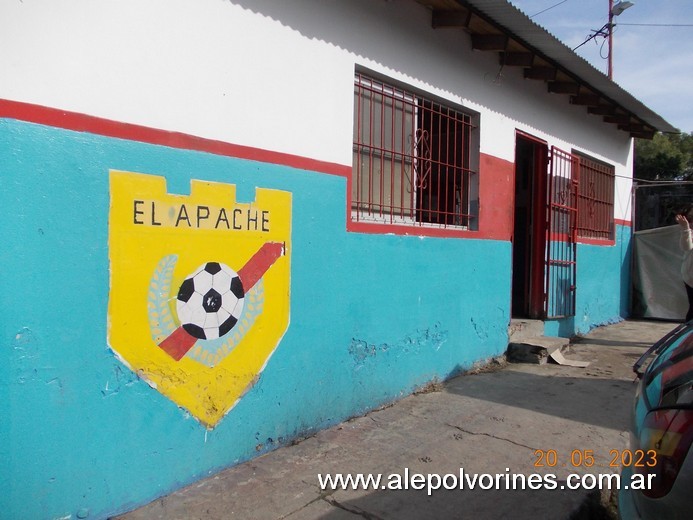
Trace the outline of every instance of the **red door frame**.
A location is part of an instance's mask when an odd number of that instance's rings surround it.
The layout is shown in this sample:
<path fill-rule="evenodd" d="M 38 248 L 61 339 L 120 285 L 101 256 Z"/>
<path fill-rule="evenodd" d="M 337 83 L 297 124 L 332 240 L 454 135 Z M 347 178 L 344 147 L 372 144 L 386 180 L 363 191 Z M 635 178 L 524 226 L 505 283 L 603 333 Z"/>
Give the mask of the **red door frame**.
<path fill-rule="evenodd" d="M 530 278 L 525 286 L 529 288 L 528 313 L 530 318 L 538 319 L 544 317 L 545 293 L 544 289 L 545 277 L 545 262 L 548 213 L 547 206 L 547 174 L 549 163 L 549 149 L 546 141 L 516 129 L 516 141 L 520 138 L 533 144 L 534 164 L 532 174 L 532 222 L 530 252 L 530 264 L 526 275 Z"/>
<path fill-rule="evenodd" d="M 549 148 L 546 142 L 516 129 L 516 143 L 520 139 L 532 143 L 533 167 L 531 182 L 532 197 L 531 206 L 532 218 L 529 248 L 531 252 L 531 258 L 524 276 L 529 277 L 525 284 L 529 292 L 525 306 L 530 318 L 551 319 L 575 315 L 577 262 L 577 202 L 579 175 L 578 157 L 555 147 Z"/>

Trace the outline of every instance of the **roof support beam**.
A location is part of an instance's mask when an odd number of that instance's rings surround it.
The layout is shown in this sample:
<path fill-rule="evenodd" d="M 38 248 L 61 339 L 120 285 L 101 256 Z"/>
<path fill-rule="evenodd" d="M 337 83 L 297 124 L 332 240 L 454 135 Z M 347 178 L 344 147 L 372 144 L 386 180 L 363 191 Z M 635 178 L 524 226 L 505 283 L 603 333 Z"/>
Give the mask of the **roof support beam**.
<path fill-rule="evenodd" d="M 600 105 L 600 96 L 597 94 L 579 94 L 575 96 L 571 96 L 570 100 L 571 104 L 578 105 L 596 106 Z"/>
<path fill-rule="evenodd" d="M 604 116 L 604 122 L 611 123 L 621 125 L 627 125 L 631 122 L 631 118 L 629 115 L 619 114 Z"/>
<path fill-rule="evenodd" d="M 656 134 L 656 130 L 649 130 L 651 131 L 635 132 L 630 132 L 630 137 L 635 138 L 650 140 L 652 140 Z"/>
<path fill-rule="evenodd" d="M 528 68 L 524 70 L 524 77 L 527 79 L 531 79 L 548 81 L 552 81 L 556 79 L 557 69 L 550 67 L 534 67 L 532 68 Z"/>
<path fill-rule="evenodd" d="M 630 132 L 641 133 L 646 131 L 646 129 L 645 125 L 636 123 L 629 123 L 631 124 L 622 125 L 618 125 L 619 130 L 627 131 Z"/>
<path fill-rule="evenodd" d="M 432 28 L 467 28 L 470 23 L 472 15 L 471 11 L 463 10 L 433 10 L 432 17 Z"/>
<path fill-rule="evenodd" d="M 511 66 L 532 67 L 534 59 L 534 54 L 527 52 L 501 52 L 500 55 L 500 65 Z"/>
<path fill-rule="evenodd" d="M 638 134 L 644 134 L 656 132 L 656 130 L 643 123 L 631 123 L 626 125 L 619 125 L 619 129 L 625 131 Z"/>
<path fill-rule="evenodd" d="M 600 105 L 598 106 L 589 106 L 587 110 L 590 114 L 607 116 L 606 115 L 614 115 L 616 110 L 614 106 L 606 105 Z"/>
<path fill-rule="evenodd" d="M 472 34 L 472 49 L 486 51 L 505 51 L 508 41 L 508 37 L 503 34 Z"/>
<path fill-rule="evenodd" d="M 580 85 L 576 83 L 567 81 L 550 81 L 548 84 L 548 91 L 552 93 L 565 94 L 570 94 L 575 96 L 579 93 Z"/>

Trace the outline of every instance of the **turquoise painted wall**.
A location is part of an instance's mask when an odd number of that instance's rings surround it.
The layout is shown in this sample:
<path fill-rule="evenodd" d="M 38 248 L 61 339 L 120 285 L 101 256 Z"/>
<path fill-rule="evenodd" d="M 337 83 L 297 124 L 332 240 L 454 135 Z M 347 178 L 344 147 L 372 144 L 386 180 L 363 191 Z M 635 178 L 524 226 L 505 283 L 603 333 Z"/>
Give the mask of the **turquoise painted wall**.
<path fill-rule="evenodd" d="M 579 244 L 577 249 L 576 312 L 575 317 L 558 320 L 545 321 L 545 334 L 551 336 L 571 337 L 577 334 L 583 334 L 598 326 L 618 322 L 630 314 L 631 226 L 616 226 L 615 245 L 609 246 Z"/>
<path fill-rule="evenodd" d="M 0 119 L 0 219 L 3 229 L 0 251 L 0 336 L 2 340 L 0 455 L 0 508 L 3 518 L 26 519 L 87 516 L 100 519 L 135 507 L 221 469 L 398 398 L 433 379 L 444 379 L 480 360 L 506 351 L 510 293 L 510 243 L 489 240 L 445 239 L 345 233 L 345 178 L 291 168 L 146 144 Z M 125 367 L 107 346 L 109 168 L 166 176 L 169 192 L 188 193 L 191 178 L 237 184 L 240 200 L 253 198 L 255 187 L 283 189 L 293 193 L 293 243 L 290 326 L 259 381 L 215 428 L 209 431 Z"/>

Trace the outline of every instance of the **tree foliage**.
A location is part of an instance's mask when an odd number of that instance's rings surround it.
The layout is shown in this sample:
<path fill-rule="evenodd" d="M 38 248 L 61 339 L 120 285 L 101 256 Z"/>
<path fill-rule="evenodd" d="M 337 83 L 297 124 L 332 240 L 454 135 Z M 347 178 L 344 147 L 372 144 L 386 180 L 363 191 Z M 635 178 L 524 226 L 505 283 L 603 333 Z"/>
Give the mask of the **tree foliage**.
<path fill-rule="evenodd" d="M 635 151 L 634 174 L 636 181 L 635 204 L 635 230 L 640 230 L 675 225 L 675 216 L 683 211 L 687 211 L 693 203 L 693 134 L 683 134 L 656 134 L 652 140 L 635 140 Z"/>
<path fill-rule="evenodd" d="M 652 140 L 637 139 L 635 145 L 635 160 L 634 167 L 636 179 L 653 180 L 693 180 L 693 133 L 669 134 L 657 133 Z"/>

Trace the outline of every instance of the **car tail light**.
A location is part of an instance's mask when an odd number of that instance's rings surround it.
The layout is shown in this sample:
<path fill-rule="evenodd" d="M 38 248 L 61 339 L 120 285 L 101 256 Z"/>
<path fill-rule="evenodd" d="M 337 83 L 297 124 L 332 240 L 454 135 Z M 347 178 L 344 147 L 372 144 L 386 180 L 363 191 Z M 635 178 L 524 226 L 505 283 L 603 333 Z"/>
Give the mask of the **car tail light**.
<path fill-rule="evenodd" d="M 645 495 L 652 498 L 660 498 L 666 495 L 671 489 L 690 448 L 693 440 L 693 410 L 687 409 L 672 408 L 651 411 L 646 417 L 639 436 L 640 448 L 648 454 L 646 462 L 635 469 L 639 472 L 647 475 L 654 474 L 650 481 L 651 487 L 642 491 Z M 649 450 L 654 450 L 654 456 L 650 456 Z"/>

